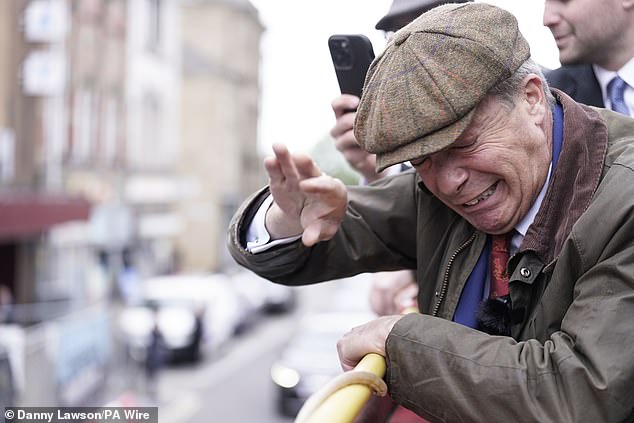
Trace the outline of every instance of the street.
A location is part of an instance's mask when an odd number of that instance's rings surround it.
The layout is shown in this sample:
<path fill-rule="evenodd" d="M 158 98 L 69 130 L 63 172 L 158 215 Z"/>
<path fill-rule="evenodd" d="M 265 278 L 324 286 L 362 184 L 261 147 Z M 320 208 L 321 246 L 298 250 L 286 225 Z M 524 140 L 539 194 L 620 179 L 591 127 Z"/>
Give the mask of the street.
<path fill-rule="evenodd" d="M 341 285 L 330 283 L 301 288 L 299 306 L 292 312 L 280 315 L 264 316 L 258 324 L 246 333 L 232 341 L 223 351 L 207 355 L 198 363 L 191 365 L 171 366 L 162 370 L 159 379 L 159 416 L 161 423 L 186 423 L 232 422 L 285 423 L 293 420 L 279 415 L 276 410 L 276 392 L 269 373 L 270 367 L 297 324 L 301 315 L 315 311 L 324 310 L 332 306 L 332 299 Z"/>
<path fill-rule="evenodd" d="M 286 315 L 271 317 L 231 344 L 217 357 L 208 357 L 196 365 L 172 367 L 163 370 L 159 380 L 160 418 L 161 423 L 210 422 L 256 422 L 269 423 L 291 421 L 277 416 L 275 409 L 274 387 L 269 375 L 269 368 L 294 325 L 296 312 Z"/>

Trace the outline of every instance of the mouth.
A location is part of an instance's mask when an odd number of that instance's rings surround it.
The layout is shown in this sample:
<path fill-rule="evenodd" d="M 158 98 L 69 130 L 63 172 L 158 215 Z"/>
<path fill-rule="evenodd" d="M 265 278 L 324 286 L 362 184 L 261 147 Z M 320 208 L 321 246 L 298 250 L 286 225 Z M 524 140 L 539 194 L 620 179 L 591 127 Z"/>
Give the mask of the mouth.
<path fill-rule="evenodd" d="M 497 188 L 499 181 L 497 181 L 486 190 L 480 194 L 480 195 L 473 199 L 463 204 L 465 208 L 473 207 L 492 196 L 495 192 Z"/>
<path fill-rule="evenodd" d="M 557 46 L 559 47 L 566 44 L 567 41 L 569 37 L 569 35 L 559 35 L 553 37 Z"/>

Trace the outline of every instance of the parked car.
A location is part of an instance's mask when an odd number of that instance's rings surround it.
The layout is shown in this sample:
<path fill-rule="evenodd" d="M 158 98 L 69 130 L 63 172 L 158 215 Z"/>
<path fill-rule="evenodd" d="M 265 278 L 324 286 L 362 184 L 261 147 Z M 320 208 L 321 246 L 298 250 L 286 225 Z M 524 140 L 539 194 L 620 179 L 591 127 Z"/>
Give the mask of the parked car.
<path fill-rule="evenodd" d="M 150 278 L 142 282 L 141 305 L 125 308 L 120 315 L 120 326 L 135 359 L 142 360 L 145 351 L 151 340 L 152 329 L 157 325 L 167 351 L 166 355 L 169 361 L 195 360 L 203 347 L 212 351 L 218 349 L 234 336 L 256 321 L 258 310 L 234 287 L 235 283 L 226 276 L 219 274 L 183 274 Z"/>
<path fill-rule="evenodd" d="M 0 345 L 0 406 L 2 410 L 4 407 L 15 406 L 14 402 L 15 396 L 15 387 L 9 354 L 5 348 Z"/>
<path fill-rule="evenodd" d="M 223 274 L 178 274 L 151 278 L 144 281 L 143 294 L 143 299 L 158 302 L 181 300 L 188 301 L 195 307 L 204 309 L 204 323 L 206 340 L 216 347 L 224 343 L 236 333 L 241 332 L 257 321 L 258 308 L 236 285 L 233 279 Z"/>
<path fill-rule="evenodd" d="M 325 384 L 342 371 L 338 359 L 336 348 L 336 342 L 349 330 L 377 317 L 373 313 L 355 312 L 326 312 L 308 315 L 302 319 L 296 331 L 276 362 L 271 367 L 271 377 L 276 386 L 276 402 L 278 411 L 283 415 L 293 417 L 298 413 L 305 401 Z"/>
<path fill-rule="evenodd" d="M 261 277 L 249 271 L 242 270 L 230 275 L 235 288 L 246 298 L 250 301 L 253 306 L 266 313 L 279 313 L 291 311 L 295 306 L 297 301 L 297 293 L 296 288 L 275 283 Z"/>
<path fill-rule="evenodd" d="M 142 362 L 146 360 L 148 349 L 152 341 L 152 332 L 156 326 L 162 340 L 160 346 L 162 350 L 161 356 L 168 362 L 195 361 L 200 357 L 201 333 L 200 329 L 201 322 L 197 322 L 195 314 L 189 306 L 176 303 L 155 305 L 150 303 L 144 306 L 130 307 L 124 310 L 120 316 L 120 323 L 127 337 L 130 353 L 135 360 Z"/>

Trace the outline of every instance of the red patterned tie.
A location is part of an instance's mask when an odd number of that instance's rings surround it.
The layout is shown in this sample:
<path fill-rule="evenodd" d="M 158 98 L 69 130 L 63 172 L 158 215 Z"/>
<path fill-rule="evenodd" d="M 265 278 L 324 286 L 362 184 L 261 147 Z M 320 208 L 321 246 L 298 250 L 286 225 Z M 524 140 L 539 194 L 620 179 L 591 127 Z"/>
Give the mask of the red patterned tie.
<path fill-rule="evenodd" d="M 496 298 L 508 295 L 508 276 L 506 270 L 507 263 L 509 259 L 509 246 L 511 235 L 512 234 L 508 233 L 507 234 L 497 235 L 492 235 L 492 245 L 490 257 L 490 265 L 491 281 L 490 298 Z"/>

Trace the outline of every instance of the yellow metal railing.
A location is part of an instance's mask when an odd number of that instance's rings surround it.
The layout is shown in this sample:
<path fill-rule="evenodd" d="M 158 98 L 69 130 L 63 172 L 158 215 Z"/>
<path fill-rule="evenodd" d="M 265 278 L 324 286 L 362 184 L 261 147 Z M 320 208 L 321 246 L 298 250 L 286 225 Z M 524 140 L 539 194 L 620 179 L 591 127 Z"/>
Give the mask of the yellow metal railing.
<path fill-rule="evenodd" d="M 350 423 L 356 418 L 375 391 L 371 383 L 350 383 L 331 392 L 318 391 L 308 400 L 296 418 L 295 423 Z M 378 354 L 369 353 L 348 373 L 369 373 L 381 379 L 385 376 L 386 368 L 386 362 L 384 357 Z M 407 307 L 402 314 L 418 312 L 415 307 Z M 326 385 L 325 389 L 329 391 L 332 386 Z M 318 397 L 323 395 L 327 396 L 323 400 Z"/>
<path fill-rule="evenodd" d="M 349 423 L 353 421 L 373 394 L 373 389 L 369 384 L 363 383 L 355 383 L 344 386 L 328 395 L 321 403 L 317 404 L 315 410 L 309 410 L 305 409 L 309 402 L 303 407 L 295 421 L 297 423 Z M 350 373 L 355 372 L 367 372 L 375 375 L 379 378 L 383 378 L 386 371 L 386 363 L 383 356 L 372 353 L 365 356 Z M 305 413 L 309 413 L 308 417 Z"/>

